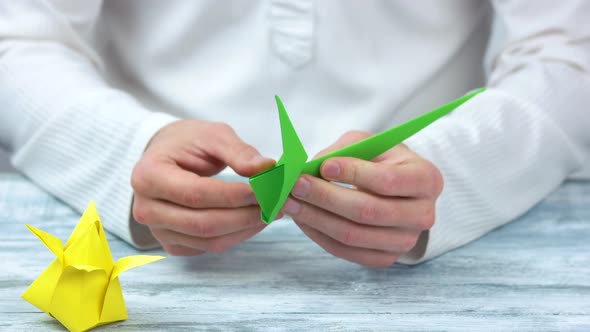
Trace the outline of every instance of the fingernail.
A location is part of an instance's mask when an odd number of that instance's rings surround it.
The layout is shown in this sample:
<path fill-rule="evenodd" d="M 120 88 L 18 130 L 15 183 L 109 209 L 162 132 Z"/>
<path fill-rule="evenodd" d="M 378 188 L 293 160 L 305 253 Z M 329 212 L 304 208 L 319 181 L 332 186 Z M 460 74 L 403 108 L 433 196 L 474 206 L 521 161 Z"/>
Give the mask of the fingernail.
<path fill-rule="evenodd" d="M 310 184 L 309 180 L 304 178 L 305 177 L 299 177 L 294 186 L 292 190 L 292 194 L 297 197 L 303 198 L 307 196 L 309 192 L 310 188 Z"/>
<path fill-rule="evenodd" d="M 293 216 L 297 214 L 301 208 L 301 204 L 294 200 L 290 198 L 288 198 L 282 209 L 284 213 L 288 215 Z"/>
<path fill-rule="evenodd" d="M 331 161 L 326 161 L 322 166 L 321 172 L 324 177 L 328 179 L 336 179 L 339 177 L 341 170 L 340 171 L 340 166 L 337 162 Z"/>
<path fill-rule="evenodd" d="M 257 199 L 256 198 L 254 194 L 255 193 L 249 193 L 246 199 L 247 199 L 247 202 L 251 205 L 258 205 Z"/>
<path fill-rule="evenodd" d="M 255 164 L 259 164 L 263 163 L 267 161 L 267 158 L 264 157 L 260 155 L 254 155 L 250 160 L 251 163 Z"/>

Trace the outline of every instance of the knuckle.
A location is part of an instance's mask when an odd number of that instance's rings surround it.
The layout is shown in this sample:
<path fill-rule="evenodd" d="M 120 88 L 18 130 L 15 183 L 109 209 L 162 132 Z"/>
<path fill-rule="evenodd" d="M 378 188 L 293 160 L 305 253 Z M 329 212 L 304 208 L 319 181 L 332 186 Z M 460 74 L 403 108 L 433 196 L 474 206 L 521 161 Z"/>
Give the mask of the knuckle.
<path fill-rule="evenodd" d="M 303 202 L 300 202 L 300 207 L 298 212 L 291 217 L 298 217 L 296 218 L 304 223 L 309 223 L 313 222 L 318 219 L 318 217 L 317 210 L 313 207 Z"/>
<path fill-rule="evenodd" d="M 338 158 L 338 162 L 342 170 L 340 176 L 338 176 L 338 182 L 346 183 L 353 185 L 359 185 L 363 186 L 362 181 L 363 183 L 362 170 L 362 165 L 360 161 L 354 158 L 346 157 Z"/>
<path fill-rule="evenodd" d="M 442 192 L 444 188 L 444 181 L 443 177 L 441 173 L 437 168 L 433 166 L 434 169 L 433 174 L 433 191 L 434 195 L 438 197 Z"/>
<path fill-rule="evenodd" d="M 198 186 L 194 186 L 194 189 L 192 190 L 183 191 L 181 195 L 182 195 L 181 200 L 183 202 L 187 205 L 191 207 L 196 207 L 200 205 L 203 199 L 203 196 L 199 189 L 198 191 Z"/>
<path fill-rule="evenodd" d="M 426 230 L 432 228 L 435 222 L 435 210 L 434 205 L 429 205 L 424 211 L 417 221 L 417 227 L 422 230 Z"/>
<path fill-rule="evenodd" d="M 328 148 L 326 148 L 321 150 L 311 159 L 315 159 L 324 155 L 330 152 L 331 150 Z"/>
<path fill-rule="evenodd" d="M 373 223 L 379 219 L 381 213 L 379 208 L 375 205 L 368 202 L 365 202 L 361 207 L 359 213 L 358 222 L 363 223 L 369 224 Z"/>
<path fill-rule="evenodd" d="M 231 136 L 235 135 L 233 128 L 227 124 L 222 122 L 213 122 L 207 127 L 208 129 L 207 133 L 210 139 L 218 144 L 226 145 L 227 143 L 231 141 Z"/>
<path fill-rule="evenodd" d="M 359 241 L 359 234 L 358 230 L 354 227 L 347 227 L 342 233 L 340 237 L 339 241 L 346 245 L 351 246 L 355 246 Z"/>
<path fill-rule="evenodd" d="M 360 173 L 361 171 L 358 163 L 356 162 L 352 162 L 349 166 L 345 165 L 343 166 L 344 170 L 344 174 L 349 174 L 348 179 L 351 185 L 352 184 L 358 184 L 360 181 Z M 350 171 L 346 172 L 347 168 Z"/>
<path fill-rule="evenodd" d="M 439 196 L 442 191 L 444 186 L 444 182 L 443 177 L 439 169 L 429 162 L 427 169 L 427 177 L 430 182 L 430 189 L 428 193 L 429 194 L 436 197 Z"/>
<path fill-rule="evenodd" d="M 320 205 L 325 206 L 332 206 L 334 203 L 334 195 L 331 194 L 329 190 L 326 190 L 326 188 L 322 188 L 322 186 L 318 186 L 315 191 L 312 188 L 312 192 L 315 192 L 315 197 L 313 198 L 318 201 Z"/>
<path fill-rule="evenodd" d="M 135 192 L 141 192 L 141 188 L 145 187 L 144 186 L 143 179 L 143 174 L 140 173 L 142 172 L 139 167 L 139 163 L 134 166 L 134 167 L 132 171 L 131 178 L 130 180 L 131 186 Z"/>
<path fill-rule="evenodd" d="M 244 197 L 246 197 L 246 194 L 242 194 L 238 191 L 237 190 L 233 190 L 233 188 L 229 189 L 223 188 L 225 189 L 220 190 L 220 196 L 219 194 L 220 204 L 222 204 L 226 207 L 241 206 L 244 204 Z"/>
<path fill-rule="evenodd" d="M 150 178 L 149 174 L 153 166 L 149 158 L 144 157 L 134 166 L 131 177 L 131 185 L 135 192 L 145 192 L 150 186 Z"/>
<path fill-rule="evenodd" d="M 399 185 L 399 178 L 396 173 L 391 170 L 387 169 L 382 175 L 381 180 L 379 183 L 380 188 L 382 193 L 386 194 L 389 193 L 395 192 L 395 188 Z"/>
<path fill-rule="evenodd" d="M 236 157 L 241 163 L 247 162 L 259 154 L 258 150 L 256 150 L 253 146 L 249 145 L 238 139 L 237 139 L 231 144 L 233 145 L 229 148 L 235 152 Z"/>
<path fill-rule="evenodd" d="M 206 238 L 213 237 L 216 231 L 214 223 L 208 221 L 200 220 L 200 221 L 190 223 L 192 227 L 191 232 L 197 236 Z"/>
<path fill-rule="evenodd" d="M 241 183 L 233 183 L 230 187 L 226 184 L 220 192 L 221 193 L 219 196 L 223 201 L 224 206 L 229 207 L 242 207 L 248 204 L 252 210 L 252 215 L 256 214 L 253 212 L 257 212 L 257 205 L 253 205 L 249 202 L 253 194 L 251 189 L 248 185 Z"/>
<path fill-rule="evenodd" d="M 136 198 L 134 201 L 132 209 L 132 214 L 134 219 L 139 223 L 144 225 L 149 223 L 151 215 L 151 210 L 150 212 L 149 204 L 146 203 L 145 199 Z"/>
<path fill-rule="evenodd" d="M 241 142 L 243 141 L 238 141 L 235 143 L 238 151 L 240 152 L 241 156 L 248 157 L 256 155 L 258 155 L 258 151 L 251 145 Z"/>
<path fill-rule="evenodd" d="M 360 140 L 365 138 L 369 136 L 369 134 L 365 132 L 358 130 L 352 130 L 345 132 L 341 137 L 344 139 L 354 141 Z"/>
<path fill-rule="evenodd" d="M 230 133 L 233 134 L 234 132 L 233 128 L 226 123 L 220 122 L 215 122 L 211 123 L 211 129 L 212 133 L 217 134 L 226 134 Z"/>

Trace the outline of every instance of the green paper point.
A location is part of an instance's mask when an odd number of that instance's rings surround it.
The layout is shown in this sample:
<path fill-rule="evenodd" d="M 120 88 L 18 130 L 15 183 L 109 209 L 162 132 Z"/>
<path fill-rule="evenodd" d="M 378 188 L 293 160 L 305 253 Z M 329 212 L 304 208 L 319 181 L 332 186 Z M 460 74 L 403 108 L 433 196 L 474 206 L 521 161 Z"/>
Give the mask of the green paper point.
<path fill-rule="evenodd" d="M 275 96 L 279 114 L 283 149 L 283 154 L 274 167 L 250 178 L 249 181 L 261 208 L 261 219 L 267 224 L 274 220 L 280 209 L 284 204 L 308 157 L 298 136 L 279 97 Z"/>
<path fill-rule="evenodd" d="M 306 163 L 307 155 L 298 136 L 279 97 L 275 96 L 279 114 L 283 149 L 283 154 L 275 166 L 250 178 L 249 182 L 261 209 L 261 220 L 267 224 L 271 223 L 275 219 L 288 197 L 299 175 L 304 174 L 309 174 L 313 176 L 319 176 L 321 163 L 330 157 L 352 157 L 366 160 L 370 160 L 381 154 L 405 140 L 458 107 L 479 93 L 483 92 L 486 88 L 480 88 L 469 93 L 432 111 L 426 113 L 404 123 L 386 130 Z"/>

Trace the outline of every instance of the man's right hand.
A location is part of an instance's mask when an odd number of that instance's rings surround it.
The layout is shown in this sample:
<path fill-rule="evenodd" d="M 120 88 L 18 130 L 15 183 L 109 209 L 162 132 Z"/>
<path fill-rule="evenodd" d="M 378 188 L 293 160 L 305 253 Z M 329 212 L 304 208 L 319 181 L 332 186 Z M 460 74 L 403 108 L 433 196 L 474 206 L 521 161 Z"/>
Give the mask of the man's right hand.
<path fill-rule="evenodd" d="M 162 128 L 152 139 L 134 169 L 130 180 L 134 191 L 133 214 L 136 221 L 149 227 L 154 236 L 170 255 L 196 255 L 206 252 L 220 252 L 230 248 L 251 237 L 263 229 L 265 225 L 260 219 L 260 211 L 250 186 L 244 183 L 234 182 L 226 182 L 210 177 L 228 166 L 241 175 L 248 177 L 269 168 L 274 164 L 273 160 L 262 157 L 255 148 L 243 142 L 236 134 L 231 127 L 225 124 L 193 120 L 181 120 Z"/>

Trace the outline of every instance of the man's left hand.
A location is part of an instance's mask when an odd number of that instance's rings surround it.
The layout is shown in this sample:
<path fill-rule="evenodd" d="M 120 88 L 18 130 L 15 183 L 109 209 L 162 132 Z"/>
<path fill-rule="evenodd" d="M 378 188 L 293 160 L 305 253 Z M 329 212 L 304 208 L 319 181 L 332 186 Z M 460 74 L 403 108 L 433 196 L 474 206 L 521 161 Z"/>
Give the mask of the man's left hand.
<path fill-rule="evenodd" d="M 301 176 L 297 181 L 282 211 L 291 217 L 306 235 L 328 252 L 337 257 L 369 267 L 389 267 L 402 255 L 413 249 L 422 231 L 432 228 L 435 218 L 435 203 L 442 190 L 443 184 L 442 175 L 433 164 L 417 155 L 404 145 L 400 144 L 370 161 L 346 157 L 334 157 L 323 162 L 320 172 L 323 179 L 307 175 Z M 325 154 L 371 135 L 364 132 L 349 132 L 341 137 L 338 141 L 318 155 Z M 337 182 L 351 185 L 353 187 L 345 187 L 330 182 Z"/>

